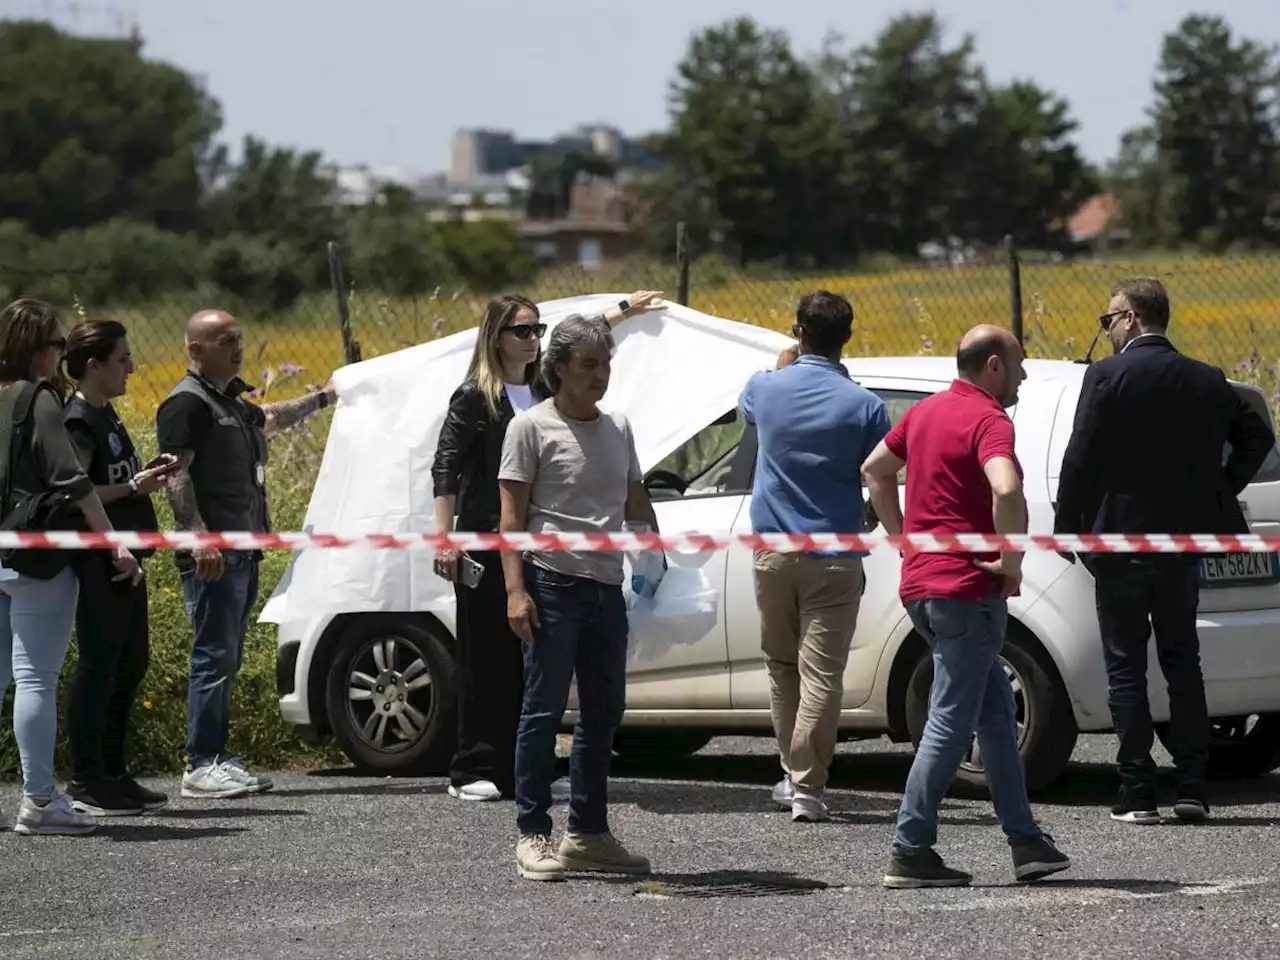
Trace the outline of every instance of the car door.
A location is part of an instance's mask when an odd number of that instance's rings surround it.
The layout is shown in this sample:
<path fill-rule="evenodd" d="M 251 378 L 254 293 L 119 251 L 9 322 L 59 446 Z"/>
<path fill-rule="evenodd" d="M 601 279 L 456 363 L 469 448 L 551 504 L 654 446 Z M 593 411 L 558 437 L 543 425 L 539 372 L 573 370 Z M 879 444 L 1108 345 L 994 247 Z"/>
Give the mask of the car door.
<path fill-rule="evenodd" d="M 856 709 L 868 700 L 883 647 L 893 628 L 905 614 L 898 597 L 900 559 L 896 551 L 877 548 L 864 559 L 866 584 L 844 677 L 843 709 Z M 733 709 L 767 709 L 769 705 L 769 678 L 760 646 L 760 621 L 755 601 L 751 552 L 740 548 L 729 551 L 725 594 L 728 608 L 728 644 Z M 948 382 L 890 378 L 861 378 L 857 381 L 880 396 L 886 403 L 891 423 L 895 425 L 913 404 L 948 386 Z M 749 510 L 742 509 L 733 532 L 751 532 Z M 903 478 L 899 476 L 899 498 Z M 864 486 L 862 493 L 865 502 L 867 494 Z"/>
<path fill-rule="evenodd" d="M 646 481 L 662 533 L 727 531 L 733 527 L 743 506 L 755 452 L 754 443 L 743 446 L 744 424 L 736 410 L 730 410 L 697 434 L 648 472 Z M 692 644 L 685 638 L 660 647 L 656 656 L 649 652 L 629 658 L 627 680 L 628 709 L 728 709 L 730 701 L 724 589 L 727 551 L 714 551 L 670 560 L 671 565 L 694 563 L 719 593 L 715 625 Z"/>

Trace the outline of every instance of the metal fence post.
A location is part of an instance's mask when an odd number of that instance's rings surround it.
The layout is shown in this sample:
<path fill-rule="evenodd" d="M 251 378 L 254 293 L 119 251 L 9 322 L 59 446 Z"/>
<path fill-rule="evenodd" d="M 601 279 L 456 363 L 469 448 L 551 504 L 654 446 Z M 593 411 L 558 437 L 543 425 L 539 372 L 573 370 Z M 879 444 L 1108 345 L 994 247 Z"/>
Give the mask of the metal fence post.
<path fill-rule="evenodd" d="M 341 243 L 331 240 L 327 246 L 331 283 L 337 303 L 338 319 L 343 345 L 344 360 L 347 365 L 361 361 L 361 350 L 351 331 L 348 299 L 343 270 Z"/>
<path fill-rule="evenodd" d="M 1005 242 L 1008 257 L 1011 313 L 1011 331 L 1020 343 L 1025 343 L 1023 328 L 1023 318 L 1020 264 L 1016 246 L 1012 235 L 1006 235 Z"/>
<path fill-rule="evenodd" d="M 677 280 L 676 300 L 680 305 L 688 306 L 689 300 L 690 265 L 687 241 L 687 225 L 682 221 L 677 224 L 676 231 L 676 258 Z"/>

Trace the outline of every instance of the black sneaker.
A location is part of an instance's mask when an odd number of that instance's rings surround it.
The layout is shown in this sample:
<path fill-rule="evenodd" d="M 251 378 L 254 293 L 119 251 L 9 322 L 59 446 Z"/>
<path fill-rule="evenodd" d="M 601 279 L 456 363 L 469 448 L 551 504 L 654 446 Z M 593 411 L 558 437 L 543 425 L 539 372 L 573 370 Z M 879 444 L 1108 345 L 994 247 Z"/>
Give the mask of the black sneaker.
<path fill-rule="evenodd" d="M 972 875 L 946 866 L 940 856 L 931 849 L 908 853 L 895 849 L 891 857 L 889 868 L 883 879 L 883 886 L 889 889 L 911 889 L 968 886 L 972 880 Z"/>
<path fill-rule="evenodd" d="M 1162 819 L 1157 807 L 1154 794 L 1144 791 L 1136 791 L 1127 787 L 1122 787 L 1117 803 L 1112 807 L 1111 818 L 1116 821 L 1133 824 L 1146 825 L 1158 824 Z"/>
<path fill-rule="evenodd" d="M 1033 841 L 1012 846 L 1012 855 L 1016 880 L 1023 882 L 1033 882 L 1070 868 L 1071 862 L 1067 856 L 1057 849 L 1050 835 L 1042 833 L 1040 837 Z"/>
<path fill-rule="evenodd" d="M 169 796 L 161 792 L 152 790 L 140 784 L 128 775 L 114 778 L 112 782 L 121 794 L 136 801 L 141 804 L 145 811 L 154 812 L 163 808 L 169 803 Z"/>
<path fill-rule="evenodd" d="M 1209 817 L 1209 808 L 1203 788 L 1195 787 L 1181 788 L 1172 811 L 1179 821 L 1190 823 L 1198 823 L 1206 821 Z"/>
<path fill-rule="evenodd" d="M 75 810 L 92 817 L 120 817 L 140 815 L 144 811 L 140 801 L 125 794 L 113 781 L 103 780 L 93 783 L 73 782 L 69 784 L 66 792 Z"/>

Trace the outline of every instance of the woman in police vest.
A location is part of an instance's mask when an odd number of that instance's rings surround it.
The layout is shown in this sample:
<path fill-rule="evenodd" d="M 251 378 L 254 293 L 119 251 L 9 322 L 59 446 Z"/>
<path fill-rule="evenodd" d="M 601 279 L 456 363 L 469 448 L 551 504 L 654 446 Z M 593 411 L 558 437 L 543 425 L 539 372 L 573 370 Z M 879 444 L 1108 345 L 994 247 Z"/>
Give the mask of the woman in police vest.
<path fill-rule="evenodd" d="M 80 587 L 77 615 L 78 662 L 69 689 L 65 718 L 71 750 L 72 778 L 67 791 L 77 809 L 92 816 L 126 816 L 164 807 L 168 797 L 139 785 L 128 773 L 125 756 L 125 735 L 134 698 L 148 668 L 148 600 L 145 580 L 134 583 L 117 579 L 108 556 L 98 551 L 82 551 L 76 566 Z M 133 367 L 125 327 L 116 321 L 102 320 L 78 324 L 67 338 L 63 365 L 77 388 L 65 409 L 64 420 L 78 455 L 117 531 L 157 531 L 159 526 L 150 495 L 162 487 L 175 459 L 165 455 L 143 469 L 133 442 L 110 401 L 123 395 Z M 154 551 L 140 549 L 133 554 L 140 561 Z"/>

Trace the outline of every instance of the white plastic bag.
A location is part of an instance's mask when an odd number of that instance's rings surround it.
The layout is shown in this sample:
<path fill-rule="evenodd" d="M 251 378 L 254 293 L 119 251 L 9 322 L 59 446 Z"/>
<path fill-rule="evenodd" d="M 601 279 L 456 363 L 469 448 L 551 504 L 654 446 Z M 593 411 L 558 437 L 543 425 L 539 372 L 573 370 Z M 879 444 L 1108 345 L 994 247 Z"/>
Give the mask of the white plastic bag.
<path fill-rule="evenodd" d="M 635 552 L 627 552 L 626 557 L 630 570 L 630 585 L 632 594 L 637 598 L 644 600 L 650 600 L 654 598 L 666 572 L 667 564 L 664 552 L 660 549 Z M 646 534 L 652 532 L 649 524 L 637 521 L 630 521 L 624 524 L 624 531 L 629 533 Z"/>
<path fill-rule="evenodd" d="M 720 593 L 700 567 L 673 566 L 669 567 L 651 599 L 637 596 L 627 580 L 623 583 L 628 610 L 630 630 L 628 659 L 633 663 L 658 660 L 673 647 L 696 643 L 717 627 L 719 616 Z"/>

